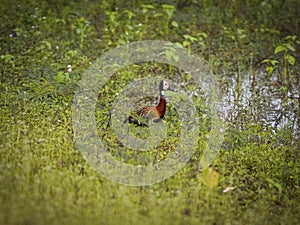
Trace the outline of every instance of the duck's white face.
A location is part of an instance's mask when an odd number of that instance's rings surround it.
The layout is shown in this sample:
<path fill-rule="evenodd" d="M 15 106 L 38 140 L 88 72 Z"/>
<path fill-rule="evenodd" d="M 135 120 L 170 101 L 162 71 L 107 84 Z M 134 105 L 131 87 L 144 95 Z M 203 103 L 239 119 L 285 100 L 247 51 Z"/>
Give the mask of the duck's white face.
<path fill-rule="evenodd" d="M 169 84 L 165 81 L 163 79 L 162 84 L 162 85 L 161 89 L 164 90 L 168 90 L 170 88 Z"/>

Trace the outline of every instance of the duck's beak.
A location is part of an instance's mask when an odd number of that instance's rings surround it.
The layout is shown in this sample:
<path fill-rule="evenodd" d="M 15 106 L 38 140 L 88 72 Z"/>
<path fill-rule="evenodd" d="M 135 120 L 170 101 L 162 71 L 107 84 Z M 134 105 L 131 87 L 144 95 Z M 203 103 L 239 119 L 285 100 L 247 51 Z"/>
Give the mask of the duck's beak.
<path fill-rule="evenodd" d="M 176 91 L 172 88 L 170 87 L 166 90 L 174 92 Z"/>

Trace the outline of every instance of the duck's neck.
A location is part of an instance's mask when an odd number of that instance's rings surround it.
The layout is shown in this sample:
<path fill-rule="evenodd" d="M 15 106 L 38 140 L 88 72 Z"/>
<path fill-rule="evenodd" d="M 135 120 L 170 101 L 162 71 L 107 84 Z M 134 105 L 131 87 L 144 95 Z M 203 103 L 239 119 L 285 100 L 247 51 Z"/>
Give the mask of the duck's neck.
<path fill-rule="evenodd" d="M 160 95 L 160 99 L 158 104 L 157 104 L 156 108 L 159 112 L 161 116 L 159 117 L 163 118 L 166 111 L 166 100 L 164 96 L 162 95 Z"/>

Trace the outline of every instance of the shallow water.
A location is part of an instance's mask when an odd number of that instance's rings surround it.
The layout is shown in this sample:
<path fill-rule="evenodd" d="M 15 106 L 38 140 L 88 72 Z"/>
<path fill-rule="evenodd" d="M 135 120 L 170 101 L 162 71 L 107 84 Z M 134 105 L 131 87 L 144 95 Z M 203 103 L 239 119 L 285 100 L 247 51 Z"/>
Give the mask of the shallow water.
<path fill-rule="evenodd" d="M 299 81 L 295 79 L 284 85 L 280 78 L 277 76 L 268 77 L 267 73 L 261 72 L 249 72 L 241 75 L 235 74 L 232 77 L 226 76 L 221 77 L 221 90 L 223 102 L 224 116 L 227 122 L 230 122 L 240 126 L 245 122 L 261 123 L 265 127 L 271 127 L 275 131 L 285 128 L 293 130 L 296 135 L 299 135 L 299 128 L 300 122 L 299 118 L 300 92 Z"/>

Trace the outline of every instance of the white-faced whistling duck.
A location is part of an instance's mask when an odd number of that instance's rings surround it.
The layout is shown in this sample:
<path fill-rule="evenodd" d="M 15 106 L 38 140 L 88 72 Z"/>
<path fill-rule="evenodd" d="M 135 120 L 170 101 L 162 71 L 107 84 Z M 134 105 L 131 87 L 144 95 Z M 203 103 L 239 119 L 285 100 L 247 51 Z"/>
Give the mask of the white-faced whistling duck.
<path fill-rule="evenodd" d="M 147 106 L 139 109 L 134 112 L 139 116 L 142 117 L 143 120 L 148 121 L 152 120 L 154 122 L 158 122 L 162 120 L 165 114 L 166 110 L 166 103 L 167 105 L 166 99 L 164 93 L 167 90 L 173 91 L 170 87 L 168 83 L 166 81 L 162 80 L 160 83 L 159 88 L 160 98 L 158 104 L 155 106 Z M 128 118 L 128 122 L 131 123 L 135 124 L 139 126 L 149 126 L 144 122 L 140 121 L 137 117 L 129 116 Z"/>

